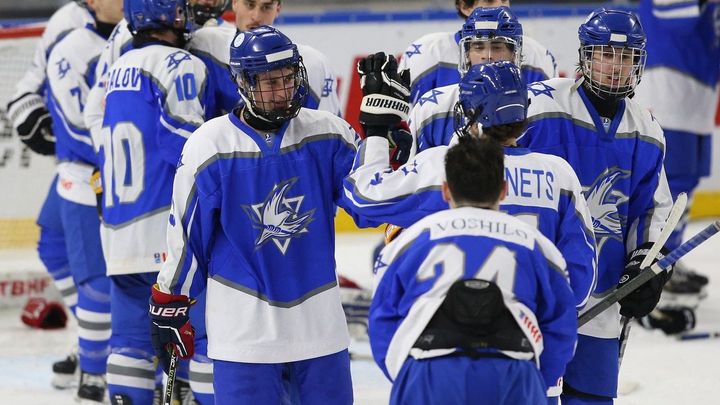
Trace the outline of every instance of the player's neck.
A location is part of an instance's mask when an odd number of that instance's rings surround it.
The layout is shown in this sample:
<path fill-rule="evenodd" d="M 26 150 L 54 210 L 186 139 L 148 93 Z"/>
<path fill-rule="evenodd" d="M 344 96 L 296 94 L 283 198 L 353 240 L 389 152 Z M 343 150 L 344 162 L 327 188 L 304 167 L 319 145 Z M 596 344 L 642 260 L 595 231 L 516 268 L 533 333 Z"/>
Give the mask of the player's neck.
<path fill-rule="evenodd" d="M 617 111 L 617 107 L 620 101 L 619 99 L 606 99 L 602 98 L 592 91 L 586 81 L 582 85 L 585 94 L 592 105 L 598 114 L 602 117 L 613 119 Z"/>
<path fill-rule="evenodd" d="M 262 132 L 264 134 L 273 133 L 277 131 L 282 125 L 282 123 L 275 123 L 265 120 L 249 111 L 249 109 L 244 107 L 240 110 L 236 109 L 234 112 L 237 117 L 244 123 L 258 132 Z"/>

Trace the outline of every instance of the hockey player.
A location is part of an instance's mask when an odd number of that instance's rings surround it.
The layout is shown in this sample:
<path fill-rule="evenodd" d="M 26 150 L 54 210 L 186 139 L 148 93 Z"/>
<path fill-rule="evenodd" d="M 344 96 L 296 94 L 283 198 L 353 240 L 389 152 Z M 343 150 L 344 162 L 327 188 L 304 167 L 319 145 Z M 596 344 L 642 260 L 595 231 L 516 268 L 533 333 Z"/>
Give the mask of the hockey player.
<path fill-rule="evenodd" d="M 215 86 L 218 90 L 218 96 L 215 103 L 223 114 L 232 110 L 240 100 L 230 73 L 227 49 L 238 31 L 246 31 L 262 25 L 272 25 L 274 21 L 280 12 L 282 4 L 281 0 L 233 0 L 232 3 L 237 31 L 226 30 L 202 29 L 196 32 L 188 48 L 191 52 L 202 59 L 210 69 L 212 79 L 216 81 Z M 307 70 L 308 80 L 308 95 L 305 99 L 303 107 L 327 111 L 340 116 L 340 105 L 335 86 L 335 75 L 329 66 L 327 59 L 322 53 L 309 46 L 296 44 Z"/>
<path fill-rule="evenodd" d="M 458 68 L 461 78 L 473 65 L 497 61 L 510 61 L 519 67 L 523 46 L 522 26 L 512 12 L 506 6 L 497 8 L 478 8 L 473 11 L 459 33 L 459 60 Z M 458 100 L 459 87 L 456 82 L 446 86 L 435 88 L 421 98 L 412 110 L 408 122 L 414 143 L 409 155 L 436 146 L 448 144 L 454 132 L 455 120 L 454 107 Z M 525 83 L 529 83 L 526 78 Z"/>
<path fill-rule="evenodd" d="M 305 72 L 297 47 L 275 28 L 263 26 L 237 34 L 230 49 L 230 66 L 243 103 L 227 115 L 208 121 L 189 138 L 178 166 L 173 189 L 173 206 L 168 229 L 169 254 L 152 292 L 151 311 L 155 346 L 159 356 L 167 365 L 166 345 L 172 343 L 182 358 L 192 355 L 193 333 L 186 312 L 195 296 L 207 288 L 206 322 L 209 357 L 213 358 L 215 403 L 281 403 L 282 398 L 292 398 L 294 403 L 325 404 L 350 404 L 352 400 L 347 331 L 335 275 L 333 218 L 338 204 L 342 203 L 342 180 L 349 171 L 355 152 L 355 133 L 347 123 L 329 112 L 301 108 L 306 93 Z"/>
<path fill-rule="evenodd" d="M 458 71 L 458 67 L 461 60 L 458 56 L 457 50 L 461 37 L 461 32 L 438 32 L 425 35 L 412 43 L 403 54 L 400 65 L 401 70 L 409 69 L 411 74 L 411 104 L 414 105 L 426 98 L 426 94 L 436 88 L 457 83 L 462 75 Z M 557 77 L 557 68 L 554 56 L 546 49 L 536 41 L 523 35 L 522 40 L 523 47 L 518 66 L 521 66 L 526 83 Z M 459 16 L 464 20 L 471 16 L 472 11 L 478 8 L 509 7 L 510 0 L 456 0 L 455 4 Z M 511 18 L 514 24 L 518 22 L 514 14 L 510 13 L 506 18 L 495 20 L 498 24 L 492 25 L 486 20 L 475 28 L 479 29 L 503 30 L 503 24 Z M 491 55 L 496 51 L 503 51 L 495 46 L 490 49 L 483 49 Z M 430 98 L 434 93 L 429 93 Z"/>
<path fill-rule="evenodd" d="M 516 147 L 515 139 L 524 131 L 526 125 L 527 91 L 518 69 L 511 62 L 499 62 L 473 66 L 460 82 L 460 98 L 458 105 L 457 134 L 479 133 L 478 124 L 482 124 L 482 136 L 493 139 L 505 146 L 505 178 L 509 185 L 506 197 L 500 202 L 500 209 L 523 220 L 533 226 L 553 242 L 565 257 L 577 308 L 583 308 L 596 284 L 595 246 L 590 216 L 579 181 L 567 162 L 555 156 L 531 152 L 526 149 Z M 445 179 L 443 163 L 449 146 L 442 145 L 422 152 L 396 171 L 390 170 L 387 139 L 378 132 L 371 133 L 361 144 L 353 170 L 345 182 L 345 196 L 349 205 L 356 214 L 368 221 L 385 222 L 406 228 L 427 215 L 447 208 L 447 203 L 442 199 L 440 188 Z M 365 60 L 359 70 L 371 75 L 378 76 L 372 69 L 378 55 L 373 55 Z M 367 126 L 378 119 L 370 114 L 362 114 L 361 119 Z M 386 66 L 384 76 L 392 78 L 395 73 Z M 366 83 L 375 79 L 365 79 Z"/>
<path fill-rule="evenodd" d="M 662 131 L 657 122 L 645 108 L 629 97 L 640 79 L 645 60 L 645 33 L 636 15 L 632 13 L 601 8 L 593 12 L 579 28 L 581 78 L 577 80 L 560 78 L 531 84 L 528 91 L 532 92 L 528 114 L 528 131 L 517 142 L 534 151 L 558 155 L 567 160 L 574 169 L 583 187 L 593 220 L 594 231 L 598 249 L 598 284 L 587 307 L 592 305 L 622 282 L 627 282 L 640 272 L 639 265 L 658 236 L 669 213 L 671 200 L 663 168 L 664 140 Z M 611 404 L 616 395 L 617 387 L 620 322 L 620 316 L 639 318 L 648 314 L 657 303 L 668 274 L 663 272 L 590 322 L 580 328 L 576 353 L 566 372 L 562 404 Z"/>
<path fill-rule="evenodd" d="M 57 43 L 50 53 L 47 63 L 48 108 L 51 114 L 56 142 L 59 206 L 62 229 L 66 242 L 70 270 L 77 286 L 78 298 L 76 313 L 78 319 L 80 383 L 77 395 L 81 401 L 89 403 L 102 403 L 105 395 L 105 376 L 110 334 L 110 282 L 107 277 L 100 239 L 100 223 L 96 208 L 96 200 L 90 180 L 97 158 L 93 150 L 91 138 L 84 125 L 82 113 L 88 91 L 93 81 L 94 62 L 103 47 L 113 28 L 122 17 L 122 0 L 88 0 L 88 6 L 95 20 L 93 24 L 73 30 Z"/>
<path fill-rule="evenodd" d="M 204 121 L 208 103 L 213 91 L 207 80 L 207 69 L 201 61 L 182 49 L 192 24 L 188 18 L 188 9 L 185 1 L 125 0 L 124 14 L 133 38 L 133 48 L 122 55 L 110 68 L 107 80 L 103 124 L 99 139 L 95 137 L 103 183 L 103 225 L 101 232 L 108 273 L 112 282 L 111 297 L 112 321 L 111 354 L 108 359 L 107 378 L 110 397 L 114 403 L 148 404 L 152 402 L 155 379 L 154 353 L 150 339 L 150 320 L 147 313 L 149 291 L 167 254 L 165 231 L 171 201 L 172 181 L 185 139 Z"/>
<path fill-rule="evenodd" d="M 56 11 L 47 22 L 39 43 L 36 47 L 32 64 L 17 85 L 13 96 L 7 107 L 7 116 L 22 142 L 35 152 L 42 155 L 53 155 L 55 151 L 55 137 L 52 132 L 52 122 L 45 100 L 45 92 L 47 57 L 57 41 L 71 31 L 94 21 L 82 0 L 68 3 Z M 40 228 L 40 237 L 37 248 L 39 257 L 51 276 L 67 307 L 75 314 L 78 297 L 76 287 L 69 268 L 69 261 L 59 211 L 57 188 L 57 177 L 51 183 L 48 193 L 38 216 L 37 223 Z M 67 358 L 52 365 L 54 376 L 51 384 L 57 388 L 67 388 L 77 384 L 77 355 L 74 350 Z"/>
<path fill-rule="evenodd" d="M 442 184 L 442 196 L 449 202 L 451 209 L 431 214 L 407 229 L 382 251 L 377 261 L 374 294 L 369 320 L 370 342 L 374 359 L 393 384 L 390 404 L 547 404 L 546 383 L 553 387 L 563 374 L 565 366 L 572 356 L 577 335 L 576 312 L 563 258 L 552 242 L 523 221 L 497 211 L 507 186 L 503 178 L 503 150 L 495 140 L 462 136 L 456 144 L 448 149 L 445 158 L 447 181 Z"/>
<path fill-rule="evenodd" d="M 642 82 L 637 88 L 635 100 L 644 106 L 649 107 L 663 129 L 667 147 L 664 164 L 671 193 L 674 199 L 682 192 L 692 195 L 701 178 L 710 175 L 712 135 L 718 100 L 718 84 L 720 73 L 720 3 L 708 1 L 684 1 L 664 2 L 641 0 L 639 14 L 647 35 L 648 59 Z M 685 270 L 684 266 L 676 264 L 672 279 L 666 284 L 661 303 L 696 306 L 701 296 L 701 290 L 708 282 L 707 277 Z M 687 216 L 684 216 L 666 245 L 670 250 L 678 247 L 682 241 L 682 235 L 687 223 Z"/>

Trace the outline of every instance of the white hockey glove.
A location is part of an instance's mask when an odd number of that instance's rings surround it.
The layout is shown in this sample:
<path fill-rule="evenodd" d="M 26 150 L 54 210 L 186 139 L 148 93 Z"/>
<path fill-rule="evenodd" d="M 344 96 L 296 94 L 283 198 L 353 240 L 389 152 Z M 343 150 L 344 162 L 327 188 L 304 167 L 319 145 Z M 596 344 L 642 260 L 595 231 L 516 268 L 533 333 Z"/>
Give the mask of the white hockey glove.
<path fill-rule="evenodd" d="M 40 95 L 32 93 L 26 93 L 8 103 L 7 110 L 8 118 L 18 134 L 21 141 L 33 151 L 42 155 L 53 155 L 55 152 L 55 137 L 52 131 L 52 122 L 50 114 L 46 107 L 43 99 Z"/>
<path fill-rule="evenodd" d="M 382 52 L 378 52 L 358 62 L 357 70 L 360 76 L 360 82 L 364 97 L 362 99 L 359 118 L 365 132 L 365 136 L 388 136 L 389 131 L 396 129 L 401 122 L 407 120 L 409 109 L 409 97 L 410 93 L 409 86 L 410 79 L 409 70 L 398 72 L 395 57 Z"/>

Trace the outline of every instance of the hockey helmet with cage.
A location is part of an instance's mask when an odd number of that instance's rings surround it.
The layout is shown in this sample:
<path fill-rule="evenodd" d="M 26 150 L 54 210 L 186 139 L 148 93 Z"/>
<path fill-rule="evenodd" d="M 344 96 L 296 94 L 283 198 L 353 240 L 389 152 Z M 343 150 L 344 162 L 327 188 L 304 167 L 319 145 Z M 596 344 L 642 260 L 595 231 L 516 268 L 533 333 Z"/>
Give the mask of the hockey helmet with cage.
<path fill-rule="evenodd" d="M 471 63 L 468 53 L 479 42 L 502 42 L 508 46 L 513 54 L 512 61 L 516 66 L 520 66 L 522 49 L 523 29 L 515 14 L 506 6 L 489 8 L 476 8 L 467 19 L 463 25 L 460 34 L 461 38 L 459 43 L 460 51 L 460 61 L 458 67 L 461 77 L 470 69 Z"/>
<path fill-rule="evenodd" d="M 190 0 L 190 11 L 192 11 L 194 23 L 200 28 L 210 21 L 217 20 L 228 7 L 229 0 L 211 0 L 207 2 L 203 0 Z"/>
<path fill-rule="evenodd" d="M 251 114 L 268 123 L 278 124 L 297 116 L 306 98 L 308 85 L 306 71 L 296 45 L 285 35 L 272 26 L 261 26 L 252 30 L 237 33 L 231 45 L 229 65 L 233 77 L 245 106 Z M 281 83 L 280 87 L 275 84 L 266 84 L 261 82 L 274 83 Z"/>
<path fill-rule="evenodd" d="M 618 99 L 623 98 L 631 94 L 639 83 L 646 63 L 646 35 L 639 19 L 633 12 L 601 8 L 592 12 L 584 23 L 580 25 L 578 32 L 580 43 L 579 55 L 580 63 L 580 70 L 590 90 L 598 96 L 604 99 Z"/>
<path fill-rule="evenodd" d="M 529 102 L 527 87 L 517 66 L 507 61 L 500 61 L 491 63 L 472 66 L 459 83 L 459 99 L 455 106 L 455 130 L 462 134 L 467 134 L 469 129 L 473 124 L 478 123 L 484 128 L 489 128 L 494 126 L 521 122 L 526 119 Z"/>
<path fill-rule="evenodd" d="M 124 15 L 125 19 L 128 23 L 128 27 L 131 33 L 135 34 L 139 31 L 157 29 L 174 29 L 176 22 L 184 22 L 184 32 L 190 32 L 192 28 L 192 20 L 191 16 L 188 12 L 188 6 L 186 0 L 124 0 Z"/>

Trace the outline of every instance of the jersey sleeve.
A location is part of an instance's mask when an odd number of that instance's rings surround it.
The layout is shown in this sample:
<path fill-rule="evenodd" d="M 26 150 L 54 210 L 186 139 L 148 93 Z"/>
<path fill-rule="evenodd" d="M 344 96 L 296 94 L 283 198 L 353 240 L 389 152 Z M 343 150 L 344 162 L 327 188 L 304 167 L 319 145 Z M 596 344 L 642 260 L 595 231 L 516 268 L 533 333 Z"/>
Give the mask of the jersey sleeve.
<path fill-rule="evenodd" d="M 336 81 L 336 76 L 330 67 L 329 63 L 326 56 L 320 52 L 307 46 L 300 46 L 299 50 L 306 68 L 309 88 L 308 96 L 306 97 L 304 107 L 319 110 L 327 111 L 340 117 L 341 113 L 340 102 L 337 94 Z"/>
<path fill-rule="evenodd" d="M 173 182 L 172 202 L 167 231 L 168 255 L 158 275 L 158 281 L 161 291 L 195 297 L 205 288 L 207 275 L 207 264 L 209 260 L 209 249 L 219 213 L 220 196 L 221 192 L 214 167 L 204 167 L 205 163 L 213 156 L 212 148 L 200 133 L 186 143 Z"/>
<path fill-rule="evenodd" d="M 641 7 L 650 9 L 654 18 L 653 23 L 665 26 L 670 29 L 678 35 L 685 35 L 695 30 L 697 25 L 701 19 L 700 1 L 686 0 L 641 0 Z"/>
<path fill-rule="evenodd" d="M 595 289 L 598 274 L 597 265 L 596 244 L 593 231 L 592 220 L 589 208 L 582 192 L 582 188 L 576 175 L 567 163 L 563 174 L 570 182 L 562 189 L 558 206 L 560 220 L 556 245 L 566 261 L 570 282 L 575 298 L 576 307 L 580 309 L 585 306 L 590 295 Z"/>
<path fill-rule="evenodd" d="M 389 163 L 389 147 L 387 139 L 379 137 L 370 137 L 362 141 L 356 156 L 353 169 L 344 182 L 344 194 L 345 202 L 350 210 L 366 220 L 379 224 L 390 223 L 403 227 L 407 227 L 428 214 L 447 208 L 447 204 L 442 199 L 440 190 L 444 177 L 444 158 L 445 148 L 435 148 L 416 156 L 394 172 Z"/>
<path fill-rule="evenodd" d="M 213 90 L 207 75 L 207 70 L 204 64 L 198 59 L 183 51 L 179 51 L 176 60 L 180 58 L 188 58 L 181 61 L 173 71 L 164 74 L 165 93 L 159 88 L 159 101 L 162 105 L 157 134 L 161 152 L 165 160 L 172 165 L 176 165 L 185 142 L 189 137 L 204 121 L 206 117 L 206 111 L 213 111 Z"/>
<path fill-rule="evenodd" d="M 79 155 L 88 162 L 93 163 L 97 161 L 89 131 L 85 127 L 83 112 L 85 104 L 90 87 L 84 72 L 79 70 L 83 67 L 81 61 L 69 54 L 70 48 L 66 42 L 63 41 L 52 51 L 48 59 L 47 71 L 49 108 L 54 119 L 53 126 L 69 136 L 73 141 L 73 151 Z"/>
<path fill-rule="evenodd" d="M 564 261 L 559 251 L 545 237 L 540 237 L 537 242 L 535 261 L 535 265 L 538 270 L 539 287 L 538 300 L 535 313 L 543 338 L 543 351 L 540 356 L 540 370 L 548 389 L 547 394 L 552 397 L 559 396 L 561 392 L 560 378 L 564 375 L 566 366 L 573 357 L 577 338 L 577 314 L 575 306 L 575 300 L 568 279 Z"/>
<path fill-rule="evenodd" d="M 633 192 L 629 202 L 628 218 L 629 230 L 626 245 L 627 252 L 631 252 L 643 243 L 656 241 L 668 217 L 673 203 L 663 165 L 665 147 L 663 141 L 662 131 L 656 123 L 653 136 L 647 137 L 645 141 L 639 140 L 637 149 L 633 155 L 634 162 L 633 167 Z"/>

